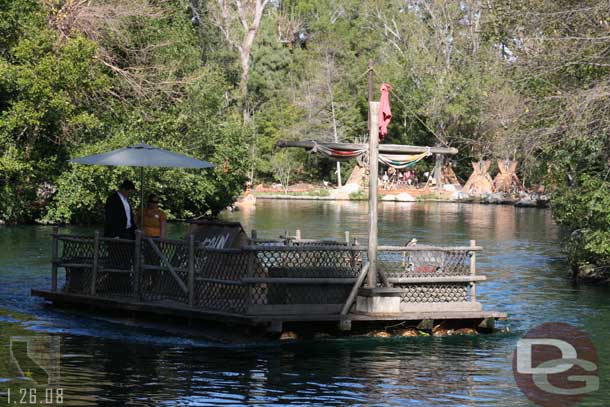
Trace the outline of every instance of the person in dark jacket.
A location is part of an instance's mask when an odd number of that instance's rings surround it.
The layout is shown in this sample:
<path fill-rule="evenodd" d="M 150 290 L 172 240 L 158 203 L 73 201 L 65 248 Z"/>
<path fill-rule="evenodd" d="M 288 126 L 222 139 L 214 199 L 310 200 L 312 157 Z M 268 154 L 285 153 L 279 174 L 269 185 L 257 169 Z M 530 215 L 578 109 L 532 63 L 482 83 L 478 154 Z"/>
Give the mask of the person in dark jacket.
<path fill-rule="evenodd" d="M 105 218 L 104 237 L 118 237 L 124 239 L 134 239 L 136 227 L 134 213 L 128 199 L 135 190 L 134 184 L 130 180 L 125 180 L 120 185 L 118 191 L 113 193 L 107 198 L 105 206 Z"/>

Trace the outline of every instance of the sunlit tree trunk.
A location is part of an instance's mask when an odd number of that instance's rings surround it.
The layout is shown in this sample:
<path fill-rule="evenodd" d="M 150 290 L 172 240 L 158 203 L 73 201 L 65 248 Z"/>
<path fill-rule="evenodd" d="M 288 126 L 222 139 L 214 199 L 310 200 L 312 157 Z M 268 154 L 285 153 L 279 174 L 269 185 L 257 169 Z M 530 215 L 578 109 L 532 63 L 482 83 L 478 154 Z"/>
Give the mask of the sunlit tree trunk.
<path fill-rule="evenodd" d="M 254 41 L 259 30 L 264 12 L 270 0 L 218 0 L 209 3 L 212 20 L 221 31 L 230 46 L 238 51 L 241 70 L 239 86 L 239 95 L 241 102 L 244 123 L 249 123 L 251 119 L 251 113 L 248 101 L 248 84 L 251 54 Z"/>

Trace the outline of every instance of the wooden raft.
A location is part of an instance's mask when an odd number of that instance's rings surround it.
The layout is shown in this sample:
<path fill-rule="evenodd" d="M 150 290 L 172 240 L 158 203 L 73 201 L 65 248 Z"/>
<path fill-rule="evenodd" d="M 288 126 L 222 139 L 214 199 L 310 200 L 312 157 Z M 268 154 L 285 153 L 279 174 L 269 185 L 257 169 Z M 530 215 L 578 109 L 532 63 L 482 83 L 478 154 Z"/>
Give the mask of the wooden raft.
<path fill-rule="evenodd" d="M 367 321 L 425 320 L 506 318 L 504 313 L 484 311 L 476 296 L 476 285 L 487 278 L 476 274 L 476 253 L 482 249 L 472 241 L 470 246 L 458 247 L 410 246 L 378 246 L 376 286 L 367 286 L 369 267 L 366 248 L 351 242 L 319 241 L 290 237 L 279 240 L 257 240 L 254 235 L 244 246 L 229 248 L 211 247 L 192 235 L 186 240 L 165 240 L 145 238 L 138 234 L 134 241 L 90 236 L 63 235 L 55 231 L 53 238 L 52 280 L 50 290 L 32 290 L 32 294 L 54 302 L 89 305 L 102 309 L 113 309 L 264 326 L 278 331 L 284 322 L 338 321 L 343 329 L 350 329 L 352 322 Z M 65 270 L 60 281 L 60 269 Z"/>

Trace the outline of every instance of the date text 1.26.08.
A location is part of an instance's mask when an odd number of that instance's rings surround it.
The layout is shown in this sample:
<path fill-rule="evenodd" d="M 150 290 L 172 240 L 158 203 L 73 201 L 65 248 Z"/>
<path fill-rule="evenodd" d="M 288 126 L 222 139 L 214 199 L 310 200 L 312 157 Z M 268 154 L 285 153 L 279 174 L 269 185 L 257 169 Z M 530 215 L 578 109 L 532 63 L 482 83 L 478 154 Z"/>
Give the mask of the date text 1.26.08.
<path fill-rule="evenodd" d="M 7 397 L 8 405 L 15 405 L 30 406 L 34 405 L 41 406 L 59 406 L 64 404 L 64 394 L 62 388 L 49 387 L 47 388 L 8 388 L 6 393 Z"/>

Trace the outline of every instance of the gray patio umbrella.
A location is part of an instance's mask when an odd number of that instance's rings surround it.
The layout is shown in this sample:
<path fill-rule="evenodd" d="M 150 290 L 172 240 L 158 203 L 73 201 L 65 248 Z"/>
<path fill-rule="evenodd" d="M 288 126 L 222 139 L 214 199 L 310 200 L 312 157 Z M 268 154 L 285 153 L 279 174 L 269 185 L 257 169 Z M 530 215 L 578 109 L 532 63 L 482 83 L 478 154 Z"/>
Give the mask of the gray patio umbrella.
<path fill-rule="evenodd" d="M 68 161 L 88 165 L 123 166 L 140 167 L 141 185 L 141 219 L 143 219 L 144 201 L 144 167 L 151 167 L 182 168 L 213 168 L 213 164 L 146 144 L 142 143 L 104 153 L 77 158 Z"/>

